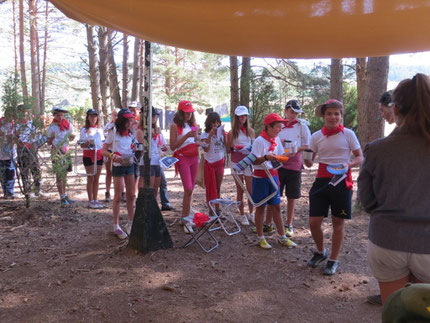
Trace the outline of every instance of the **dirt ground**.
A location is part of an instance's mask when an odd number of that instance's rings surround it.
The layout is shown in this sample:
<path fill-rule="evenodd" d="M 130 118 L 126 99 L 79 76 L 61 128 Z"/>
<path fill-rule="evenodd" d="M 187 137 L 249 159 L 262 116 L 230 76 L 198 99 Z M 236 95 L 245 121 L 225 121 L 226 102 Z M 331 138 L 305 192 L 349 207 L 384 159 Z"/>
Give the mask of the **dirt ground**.
<path fill-rule="evenodd" d="M 269 251 L 260 249 L 255 244 L 256 237 L 249 226 L 242 228 L 242 232 L 230 237 L 221 231 L 216 231 L 215 235 L 220 242 L 220 246 L 207 255 L 195 245 L 183 249 L 188 237 L 179 224 L 180 211 L 162 212 L 175 246 L 171 249 L 142 254 L 128 248 L 126 241 L 121 241 L 112 234 L 111 209 L 93 210 L 86 207 L 85 179 L 71 181 L 70 195 L 77 200 L 76 206 L 66 209 L 61 209 L 54 189 L 46 199 L 33 200 L 31 209 L 25 209 L 23 199 L 0 201 L 0 322 L 278 322 L 380 322 L 381 307 L 366 304 L 366 296 L 378 292 L 377 285 L 367 266 L 366 253 L 368 215 L 357 211 L 346 225 L 345 241 L 341 255 L 339 273 L 331 277 L 322 276 L 322 266 L 312 270 L 305 265 L 315 248 L 308 228 L 308 192 L 316 172 L 307 170 L 303 174 L 303 197 L 297 202 L 294 240 L 299 246 L 295 249 L 286 249 L 275 243 L 275 235 L 267 237 L 274 247 Z M 180 210 L 182 197 L 179 178 L 173 178 L 173 170 L 165 172 L 168 178 L 169 197 L 175 209 Z M 206 212 L 204 190 L 198 187 L 195 192 L 193 206 L 196 210 Z M 223 196 L 234 198 L 234 185 L 231 175 L 226 175 L 222 188 Z M 331 234 L 331 224 L 325 220 L 324 230 L 327 241 Z M 104 184 L 101 184 L 99 199 L 104 195 Z M 122 219 L 125 220 L 125 206 L 122 206 Z M 286 207 L 283 201 L 282 211 L 285 216 Z"/>

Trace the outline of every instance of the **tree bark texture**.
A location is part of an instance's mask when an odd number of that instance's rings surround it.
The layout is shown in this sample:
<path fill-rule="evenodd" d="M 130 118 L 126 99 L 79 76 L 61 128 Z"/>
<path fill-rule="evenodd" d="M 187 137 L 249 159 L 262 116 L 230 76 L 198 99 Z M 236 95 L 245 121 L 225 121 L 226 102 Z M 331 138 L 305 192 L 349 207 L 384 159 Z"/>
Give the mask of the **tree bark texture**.
<path fill-rule="evenodd" d="M 17 36 L 16 17 L 16 13 L 15 0 L 12 0 L 12 4 L 13 24 L 13 31 L 14 51 L 14 65 L 15 77 L 18 77 L 19 70 L 18 67 L 18 53 Z"/>
<path fill-rule="evenodd" d="M 110 95 L 116 109 L 122 109 L 122 104 L 121 100 L 120 89 L 118 79 L 117 69 L 114 56 L 113 43 L 114 39 L 113 38 L 113 34 L 112 30 L 108 29 L 108 51 L 109 71 L 108 76 L 109 74 L 109 79 Z"/>
<path fill-rule="evenodd" d="M 30 33 L 31 63 L 32 97 L 32 101 L 35 112 L 41 113 L 40 102 L 40 82 L 38 52 L 39 52 L 37 26 L 37 0 L 30 0 L 28 4 L 29 4 L 30 23 Z"/>
<path fill-rule="evenodd" d="M 19 46 L 20 62 L 21 78 L 22 88 L 24 103 L 27 104 L 28 102 L 28 91 L 27 86 L 26 71 L 25 64 L 24 43 L 24 13 L 23 0 L 19 0 Z"/>
<path fill-rule="evenodd" d="M 135 37 L 134 50 L 133 67 L 132 86 L 131 101 L 136 101 L 138 97 L 139 82 L 140 68 L 141 50 L 141 40 Z"/>
<path fill-rule="evenodd" d="M 230 56 L 230 106 L 230 110 L 231 120 L 234 120 L 234 112 L 235 108 L 239 105 L 239 90 L 238 69 L 238 60 L 237 56 Z"/>
<path fill-rule="evenodd" d="M 42 69 L 41 90 L 41 113 L 44 113 L 45 109 L 45 103 L 46 83 L 46 68 L 48 41 L 49 32 L 48 27 L 49 27 L 48 20 L 49 10 L 48 1 L 46 1 L 45 6 L 45 22 L 44 37 L 43 56 Z"/>
<path fill-rule="evenodd" d="M 109 83 L 108 74 L 108 59 L 107 36 L 107 28 L 99 26 L 98 29 L 99 51 L 99 56 L 100 62 L 99 66 L 100 74 L 100 86 L 101 102 L 101 106 L 105 122 L 107 122 L 108 117 L 110 109 L 107 108 Z"/>
<path fill-rule="evenodd" d="M 141 41 L 140 52 L 139 56 L 140 60 L 139 64 L 139 68 L 138 89 L 138 99 L 141 104 L 144 100 L 145 92 L 145 82 L 144 77 L 145 77 L 144 73 L 146 72 L 145 69 L 145 59 L 146 61 L 145 53 L 146 49 L 144 44 L 147 42 Z M 152 54 L 152 50 L 151 48 L 151 52 Z"/>
<path fill-rule="evenodd" d="M 152 122 L 152 44 L 148 41 L 144 41 L 144 55 L 142 55 L 144 59 L 144 64 L 142 65 L 143 75 L 143 110 L 144 124 L 143 122 L 144 140 L 144 175 L 143 173 L 145 187 L 150 187 L 150 160 L 151 150 Z"/>
<path fill-rule="evenodd" d="M 364 105 L 365 100 L 364 95 L 365 97 L 366 77 L 366 70 L 367 58 L 356 58 L 356 71 L 357 93 L 357 111 L 358 113 L 357 118 L 359 130 L 360 132 L 360 124 L 365 124 L 367 121 L 367 117 L 365 109 L 365 103 Z"/>
<path fill-rule="evenodd" d="M 122 105 L 123 107 L 127 107 L 128 93 L 128 59 L 129 53 L 128 40 L 128 36 L 125 32 L 123 35 L 123 53 L 122 74 Z"/>
<path fill-rule="evenodd" d="M 369 142 L 382 137 L 384 133 L 384 121 L 379 110 L 378 103 L 379 98 L 386 90 L 388 78 L 389 64 L 389 56 L 382 57 L 370 57 L 367 64 L 366 71 L 366 83 L 364 99 L 365 122 L 358 125 L 359 139 L 363 148 Z"/>
<path fill-rule="evenodd" d="M 343 100 L 343 68 L 342 59 L 331 59 L 330 78 L 330 98 L 338 100 L 342 102 Z"/>
<path fill-rule="evenodd" d="M 249 57 L 242 57 L 241 75 L 240 82 L 240 105 L 243 105 L 249 108 L 250 98 L 250 92 L 251 70 L 251 58 Z"/>
<path fill-rule="evenodd" d="M 92 106 L 99 114 L 99 115 L 103 115 L 103 111 L 101 111 L 100 100 L 100 82 L 98 66 L 99 65 L 97 53 L 97 47 L 96 42 L 94 38 L 94 27 L 90 25 L 85 24 L 87 36 L 87 49 L 89 57 L 89 71 L 91 92 Z M 106 124 L 108 116 L 103 116 Z"/>

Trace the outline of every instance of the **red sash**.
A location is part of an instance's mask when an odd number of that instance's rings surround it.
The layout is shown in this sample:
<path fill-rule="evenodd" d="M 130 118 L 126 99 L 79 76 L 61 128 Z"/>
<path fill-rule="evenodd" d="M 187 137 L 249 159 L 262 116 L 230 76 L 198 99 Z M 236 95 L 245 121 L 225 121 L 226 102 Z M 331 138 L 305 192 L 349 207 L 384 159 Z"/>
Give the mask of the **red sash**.
<path fill-rule="evenodd" d="M 68 120 L 64 118 L 60 121 L 62 122 L 58 122 L 55 118 L 52 122 L 53 124 L 57 124 L 61 132 L 62 131 L 69 130 L 70 128 L 70 124 Z"/>
<path fill-rule="evenodd" d="M 254 169 L 254 173 L 253 171 L 254 176 L 261 178 L 268 178 L 267 174 L 266 174 L 265 170 L 261 169 Z M 272 176 L 273 177 L 278 176 L 278 171 L 272 168 L 273 169 L 268 169 L 268 170 Z"/>
<path fill-rule="evenodd" d="M 172 156 L 180 160 L 182 156 L 183 157 L 197 157 L 198 155 L 198 145 L 194 143 L 191 143 L 180 149 L 175 151 Z M 178 163 L 175 163 L 175 176 L 177 176 L 179 171 L 178 167 Z"/>
<path fill-rule="evenodd" d="M 214 163 L 209 163 L 209 162 L 205 160 L 204 167 L 204 176 L 206 191 L 206 198 L 207 202 L 208 202 L 214 199 L 219 198 L 219 193 L 217 189 L 216 181 L 215 168 L 224 165 L 224 158 Z"/>
<path fill-rule="evenodd" d="M 317 174 L 317 178 L 332 178 L 334 175 L 328 172 L 327 169 L 328 164 L 323 163 L 319 163 L 319 166 Z M 349 190 L 352 190 L 353 188 L 353 184 L 351 168 L 348 168 L 347 175 L 347 176 L 345 179 L 346 188 Z"/>
<path fill-rule="evenodd" d="M 94 163 L 94 150 L 84 150 L 83 152 L 83 156 L 89 158 L 91 158 L 91 162 Z M 103 158 L 102 154 L 102 150 L 97 150 L 97 161 L 98 161 Z"/>

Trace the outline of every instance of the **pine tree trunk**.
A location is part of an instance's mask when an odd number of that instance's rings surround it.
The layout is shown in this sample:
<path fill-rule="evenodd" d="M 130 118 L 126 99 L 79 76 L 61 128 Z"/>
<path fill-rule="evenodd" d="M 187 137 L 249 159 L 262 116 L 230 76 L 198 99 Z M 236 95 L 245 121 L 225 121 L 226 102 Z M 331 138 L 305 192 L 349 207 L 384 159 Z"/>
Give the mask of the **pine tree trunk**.
<path fill-rule="evenodd" d="M 90 25 L 85 24 L 87 35 L 87 48 L 89 56 L 89 65 L 90 83 L 91 91 L 92 107 L 101 115 L 103 114 L 100 108 L 100 83 L 98 67 L 98 60 L 96 44 L 94 37 L 94 27 Z M 108 117 L 109 116 L 103 115 L 104 119 L 103 119 L 106 124 Z"/>
<path fill-rule="evenodd" d="M 47 55 L 48 33 L 48 19 L 49 11 L 48 6 L 49 2 L 47 1 L 46 0 L 45 9 L 45 23 L 44 38 L 43 55 L 42 70 L 41 91 L 41 113 L 44 113 L 45 109 L 45 101 L 46 81 L 46 67 Z"/>
<path fill-rule="evenodd" d="M 40 82 L 38 53 L 39 49 L 38 43 L 37 24 L 37 0 L 29 0 L 30 25 L 30 38 L 31 56 L 32 94 L 32 101 L 35 112 L 41 113 L 40 102 Z"/>
<path fill-rule="evenodd" d="M 251 68 L 251 58 L 249 57 L 242 57 L 241 77 L 240 80 L 240 105 L 243 105 L 249 108 L 250 96 L 250 90 Z"/>
<path fill-rule="evenodd" d="M 239 90 L 238 69 L 238 60 L 237 56 L 230 56 L 230 109 L 230 113 L 232 121 L 234 118 L 234 112 L 235 108 L 239 105 Z"/>
<path fill-rule="evenodd" d="M 358 136 L 361 143 L 361 137 L 360 132 L 363 125 L 367 123 L 367 115 L 365 110 L 365 106 L 364 104 L 365 100 L 364 95 L 365 97 L 366 77 L 366 57 L 362 58 L 356 58 L 356 71 L 357 93 L 357 108 Z"/>
<path fill-rule="evenodd" d="M 359 138 L 363 148 L 367 143 L 379 138 L 383 137 L 384 129 L 384 122 L 381 116 L 378 106 L 378 101 L 380 97 L 386 90 L 388 78 L 389 64 L 389 56 L 382 57 L 370 57 L 366 67 L 366 83 L 364 99 L 364 109 L 366 116 L 366 122 L 362 124 L 359 123 Z"/>
<path fill-rule="evenodd" d="M 114 105 L 116 109 L 121 109 L 122 107 L 118 78 L 117 69 L 114 56 L 113 43 L 113 39 L 112 30 L 108 29 L 108 50 L 109 72 L 109 77 L 110 95 L 113 101 Z"/>
<path fill-rule="evenodd" d="M 343 100 L 343 70 L 342 59 L 333 59 L 331 60 L 331 64 L 330 73 L 331 71 L 330 80 L 330 98 L 338 100 L 342 102 Z"/>
<path fill-rule="evenodd" d="M 128 39 L 128 35 L 124 33 L 123 36 L 123 53 L 122 74 L 122 86 L 123 84 L 122 93 L 122 105 L 123 107 L 127 107 L 128 89 L 128 58 L 129 54 Z"/>
<path fill-rule="evenodd" d="M 140 64 L 141 48 L 141 40 L 135 37 L 134 50 L 133 69 L 132 86 L 131 101 L 136 101 L 138 96 L 140 68 L 139 69 Z"/>
<path fill-rule="evenodd" d="M 139 87 L 138 85 L 139 90 L 138 91 L 139 95 L 138 95 L 140 104 L 141 102 L 142 104 L 144 99 L 145 93 L 145 82 L 144 78 L 145 68 L 145 47 L 147 42 L 145 41 L 141 41 L 140 52 L 139 56 L 140 60 L 139 65 L 139 83 L 138 81 Z M 151 44 L 150 41 L 149 44 Z"/>
<path fill-rule="evenodd" d="M 13 24 L 13 30 L 14 50 L 14 65 L 15 77 L 18 77 L 19 70 L 18 67 L 18 58 L 17 41 L 17 37 L 16 18 L 16 13 L 15 0 L 12 0 L 12 4 Z"/>
<path fill-rule="evenodd" d="M 98 29 L 99 51 L 99 56 L 100 62 L 99 66 L 100 72 L 100 81 L 101 107 L 103 112 L 104 120 L 107 121 L 107 118 L 111 109 L 108 109 L 107 105 L 108 97 L 109 80 L 108 77 L 108 60 L 107 37 L 107 28 L 99 26 Z"/>
<path fill-rule="evenodd" d="M 21 78 L 23 97 L 24 103 L 27 104 L 29 100 L 28 95 L 27 83 L 26 74 L 25 60 L 24 47 L 24 15 L 23 0 L 19 0 L 19 46 L 20 62 Z"/>

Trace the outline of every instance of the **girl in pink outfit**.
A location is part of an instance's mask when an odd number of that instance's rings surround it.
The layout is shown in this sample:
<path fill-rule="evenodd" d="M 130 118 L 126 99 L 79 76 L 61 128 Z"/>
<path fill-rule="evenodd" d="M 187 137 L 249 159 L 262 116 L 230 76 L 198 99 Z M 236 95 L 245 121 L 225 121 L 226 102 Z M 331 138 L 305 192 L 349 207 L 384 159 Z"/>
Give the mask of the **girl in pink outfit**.
<path fill-rule="evenodd" d="M 178 110 L 174 116 L 174 122 L 170 128 L 170 147 L 174 152 L 173 156 L 180 160 L 175 165 L 175 169 L 178 174 L 179 171 L 184 190 L 182 212 L 182 217 L 188 216 L 190 212 L 192 198 L 197 174 L 198 164 L 198 147 L 196 143 L 197 135 L 197 128 L 195 124 L 194 110 L 190 101 L 182 101 L 179 103 Z M 184 228 L 185 233 L 189 233 L 193 232 L 192 225 L 188 221 Z"/>

